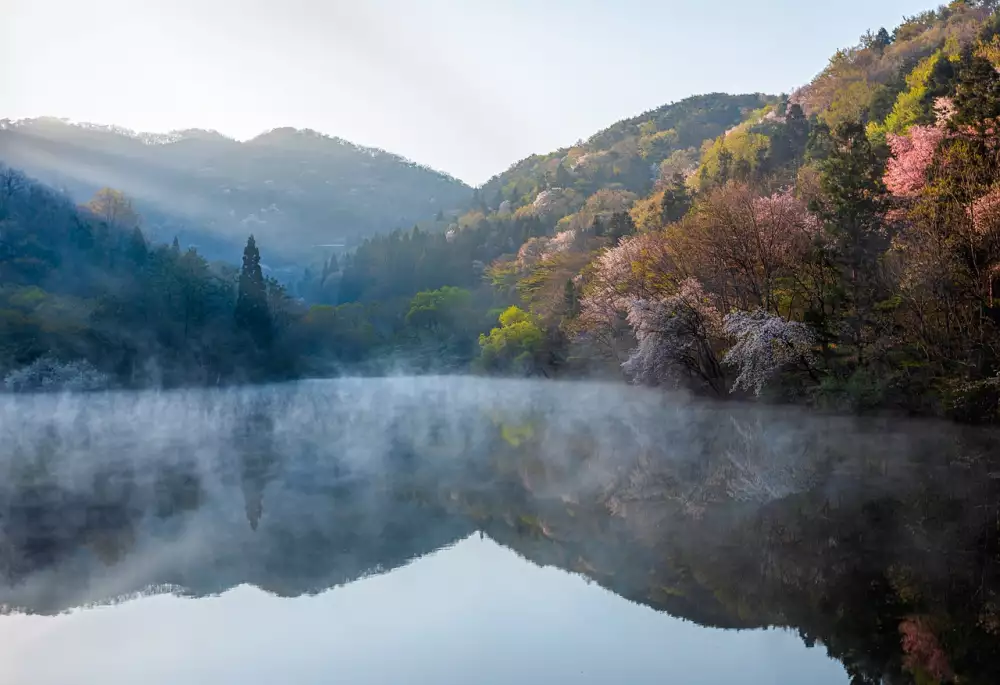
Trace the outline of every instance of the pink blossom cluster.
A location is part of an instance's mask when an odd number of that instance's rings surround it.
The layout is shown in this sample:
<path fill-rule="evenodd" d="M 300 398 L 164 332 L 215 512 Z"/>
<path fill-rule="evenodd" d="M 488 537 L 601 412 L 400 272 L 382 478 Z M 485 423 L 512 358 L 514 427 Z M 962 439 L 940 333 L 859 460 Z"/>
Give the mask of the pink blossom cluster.
<path fill-rule="evenodd" d="M 587 294 L 581 301 L 583 319 L 593 324 L 608 325 L 617 319 L 620 313 L 626 311 L 631 298 L 649 299 L 657 297 L 656 283 L 650 282 L 650 275 L 654 274 L 661 280 L 669 280 L 668 274 L 673 271 L 665 237 L 661 232 L 642 233 L 623 239 L 617 246 L 604 250 L 594 262 L 594 270 Z"/>
<path fill-rule="evenodd" d="M 558 254 L 569 251 L 575 243 L 577 238 L 577 231 L 570 229 L 559 233 L 549 239 L 542 255 L 542 259 L 549 259 Z"/>
<path fill-rule="evenodd" d="M 979 199 L 975 201 L 970 209 L 971 217 L 974 229 L 981 237 L 995 232 L 1000 225 L 1000 186 L 996 186 Z"/>
<path fill-rule="evenodd" d="M 902 648 L 905 655 L 903 664 L 912 671 L 922 670 L 938 681 L 947 681 L 953 676 L 948 659 L 941 646 L 927 619 L 919 616 L 911 616 L 903 620 L 898 627 L 902 637 Z"/>
<path fill-rule="evenodd" d="M 822 226 L 821 221 L 809 211 L 805 202 L 796 196 L 790 188 L 768 196 L 756 198 L 753 202 L 753 208 L 754 214 L 760 222 L 766 222 L 772 226 L 777 227 L 781 233 L 792 237 L 796 235 L 814 235 L 819 232 Z"/>
<path fill-rule="evenodd" d="M 918 196 L 926 185 L 926 175 L 938 146 L 945 136 L 944 130 L 936 126 L 914 125 L 906 135 L 889 135 L 887 139 L 893 155 L 888 162 L 884 179 L 887 189 L 894 195 L 901 198 L 912 198 Z"/>

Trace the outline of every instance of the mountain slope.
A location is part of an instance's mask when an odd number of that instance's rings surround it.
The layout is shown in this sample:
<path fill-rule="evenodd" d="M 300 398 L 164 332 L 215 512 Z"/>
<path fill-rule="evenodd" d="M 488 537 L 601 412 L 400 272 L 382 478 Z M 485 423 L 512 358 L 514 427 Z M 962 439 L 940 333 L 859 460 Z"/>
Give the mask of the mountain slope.
<path fill-rule="evenodd" d="M 69 124 L 59 119 L 43 118 L 18 122 L 0 121 L 0 160 L 45 182 L 64 189 L 81 203 L 102 187 L 115 187 L 134 199 L 152 238 L 168 241 L 178 234 L 184 243 L 197 245 L 203 253 L 231 258 L 251 231 L 272 253 L 284 259 L 303 259 L 316 245 L 351 244 L 368 235 L 410 225 L 432 217 L 440 210 L 464 205 L 472 190 L 460 181 L 381 150 L 366 148 L 308 130 L 279 128 L 242 143 L 210 131 L 190 130 L 164 135 L 138 134 L 119 128 Z"/>
<path fill-rule="evenodd" d="M 511 200 L 513 210 L 533 201 L 540 189 L 565 188 L 579 195 L 578 204 L 600 189 L 621 189 L 640 194 L 648 192 L 659 177 L 691 167 L 697 162 L 703 142 L 717 137 L 746 118 L 749 113 L 776 102 L 777 98 L 759 93 L 742 95 L 714 93 L 689 97 L 616 123 L 590 137 L 587 141 L 543 155 L 532 155 L 489 180 L 482 189 L 482 198 L 495 210 L 499 199 Z"/>

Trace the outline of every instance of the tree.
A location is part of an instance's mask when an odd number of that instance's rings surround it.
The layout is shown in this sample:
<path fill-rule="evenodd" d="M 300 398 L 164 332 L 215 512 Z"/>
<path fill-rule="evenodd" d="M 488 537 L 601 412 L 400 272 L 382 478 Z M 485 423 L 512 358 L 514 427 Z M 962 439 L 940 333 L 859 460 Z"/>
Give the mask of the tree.
<path fill-rule="evenodd" d="M 492 329 L 489 334 L 481 334 L 479 340 L 481 351 L 480 363 L 484 369 L 523 375 L 545 374 L 544 354 L 545 333 L 534 318 L 528 313 L 516 306 L 511 306 L 499 316 L 500 326 Z"/>
<path fill-rule="evenodd" d="M 596 237 L 604 237 L 606 231 L 605 227 L 605 223 L 601 219 L 600 215 L 595 215 L 592 224 L 591 229 L 591 233 Z"/>
<path fill-rule="evenodd" d="M 957 112 L 954 121 L 955 125 L 970 127 L 980 135 L 996 135 L 995 130 L 1000 118 L 1000 75 L 991 63 L 983 57 L 973 56 L 970 62 L 960 72 L 954 100 Z"/>
<path fill-rule="evenodd" d="M 622 239 L 635 233 L 636 229 L 635 225 L 630 215 L 627 211 L 619 211 L 612 214 L 609 225 L 608 232 L 608 237 L 613 245 L 617 245 Z"/>
<path fill-rule="evenodd" d="M 864 127 L 858 122 L 848 122 L 838 127 L 833 137 L 831 153 L 821 164 L 821 198 L 814 208 L 823 220 L 828 243 L 826 252 L 830 263 L 837 272 L 841 295 L 834 304 L 834 316 L 843 322 L 849 332 L 849 343 L 853 345 L 858 365 L 866 364 L 866 350 L 872 341 L 871 335 L 877 335 L 876 304 L 886 298 L 885 284 L 879 279 L 879 262 L 889 245 L 892 236 L 886 231 L 887 194 L 883 180 L 884 162 L 867 137 Z"/>
<path fill-rule="evenodd" d="M 665 189 L 661 204 L 661 219 L 663 223 L 673 223 L 683 218 L 690 208 L 692 199 L 686 185 L 682 174 L 675 173 Z"/>
<path fill-rule="evenodd" d="M 887 162 L 884 182 L 887 190 L 899 198 L 913 198 L 919 195 L 927 183 L 927 173 L 939 145 L 944 138 L 944 131 L 936 126 L 915 125 L 911 127 L 906 135 L 888 134 L 887 139 L 893 156 Z"/>
<path fill-rule="evenodd" d="M 622 368 L 635 382 L 650 385 L 692 385 L 694 389 L 707 389 L 719 396 L 725 395 L 724 374 L 716 354 L 716 341 L 721 331 L 721 317 L 700 283 L 693 278 L 681 283 L 675 294 L 657 301 L 634 299 L 629 302 L 627 319 L 635 333 L 637 345 Z"/>
<path fill-rule="evenodd" d="M 787 191 L 759 198 L 747 184 L 731 182 L 706 194 L 687 220 L 672 230 L 672 242 L 688 273 L 699 279 L 718 296 L 722 307 L 746 310 L 760 308 L 776 314 L 783 303 L 778 291 L 781 281 L 793 275 L 819 230 L 819 222 L 808 210 L 805 203 Z"/>
<path fill-rule="evenodd" d="M 140 217 L 133 207 L 131 200 L 120 191 L 109 188 L 100 189 L 86 206 L 93 214 L 103 221 L 110 227 L 123 230 L 129 230 L 139 225 Z"/>
<path fill-rule="evenodd" d="M 565 314 L 566 318 L 575 318 L 579 313 L 579 302 L 576 288 L 572 279 L 568 279 L 565 284 L 563 301 Z"/>
<path fill-rule="evenodd" d="M 736 367 L 738 375 L 733 384 L 733 390 L 740 389 L 750 391 L 759 396 L 768 380 L 784 367 L 793 364 L 800 364 L 815 377 L 812 367 L 812 350 L 816 343 L 814 334 L 806 325 L 769 314 L 762 309 L 752 313 L 734 312 L 726 316 L 723 323 L 724 333 L 737 340 L 724 357 L 723 363 Z"/>
<path fill-rule="evenodd" d="M 141 267 L 146 263 L 149 251 L 146 239 L 139 227 L 135 226 L 130 235 L 128 250 L 128 256 L 135 264 Z"/>
<path fill-rule="evenodd" d="M 247 332 L 258 348 L 263 349 L 269 346 L 272 338 L 272 323 L 268 303 L 267 287 L 260 265 L 260 255 L 253 235 L 250 235 L 244 251 L 242 266 L 239 277 L 235 317 L 237 329 Z"/>

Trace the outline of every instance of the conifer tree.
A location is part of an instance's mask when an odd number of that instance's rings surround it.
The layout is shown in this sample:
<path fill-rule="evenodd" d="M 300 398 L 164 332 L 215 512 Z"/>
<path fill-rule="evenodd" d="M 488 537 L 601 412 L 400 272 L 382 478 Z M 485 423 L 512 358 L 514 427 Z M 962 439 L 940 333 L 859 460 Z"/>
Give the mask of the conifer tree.
<path fill-rule="evenodd" d="M 239 279 L 238 294 L 235 312 L 235 320 L 237 328 L 248 333 L 259 348 L 265 348 L 270 344 L 272 331 L 267 295 L 267 288 L 260 265 L 260 255 L 253 235 L 251 235 L 244 250 L 243 261 Z"/>

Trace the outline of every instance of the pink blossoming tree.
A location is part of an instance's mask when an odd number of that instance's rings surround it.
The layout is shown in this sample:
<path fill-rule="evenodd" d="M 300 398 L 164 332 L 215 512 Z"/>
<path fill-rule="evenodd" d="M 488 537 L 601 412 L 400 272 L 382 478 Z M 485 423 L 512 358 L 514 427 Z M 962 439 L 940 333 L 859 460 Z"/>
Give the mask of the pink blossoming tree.
<path fill-rule="evenodd" d="M 906 135 L 898 135 L 890 134 L 887 138 L 892 154 L 887 164 L 884 180 L 887 189 L 896 197 L 908 199 L 917 197 L 927 184 L 926 175 L 939 145 L 945 136 L 944 130 L 937 126 L 929 126 L 915 125 L 910 128 Z"/>

